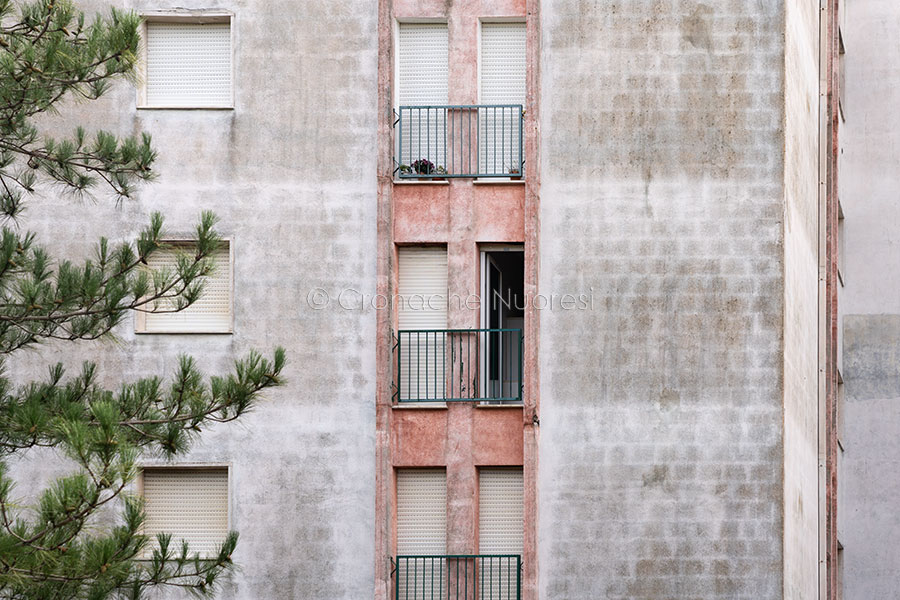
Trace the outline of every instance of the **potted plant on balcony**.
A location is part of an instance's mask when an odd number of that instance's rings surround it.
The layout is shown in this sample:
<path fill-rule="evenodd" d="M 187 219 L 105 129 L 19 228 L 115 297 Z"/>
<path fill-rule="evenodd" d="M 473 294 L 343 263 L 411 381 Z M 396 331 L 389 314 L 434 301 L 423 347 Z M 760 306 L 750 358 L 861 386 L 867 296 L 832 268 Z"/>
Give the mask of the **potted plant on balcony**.
<path fill-rule="evenodd" d="M 408 172 L 420 175 L 431 175 L 431 177 L 419 177 L 420 180 L 444 180 L 444 177 L 434 177 L 434 175 L 446 175 L 447 173 L 446 169 L 441 165 L 435 166 L 434 163 L 424 158 L 420 158 L 412 163 Z"/>
<path fill-rule="evenodd" d="M 521 179 L 522 176 L 521 171 L 518 167 L 510 167 L 508 171 L 509 175 L 510 175 L 510 179 L 516 180 Z"/>

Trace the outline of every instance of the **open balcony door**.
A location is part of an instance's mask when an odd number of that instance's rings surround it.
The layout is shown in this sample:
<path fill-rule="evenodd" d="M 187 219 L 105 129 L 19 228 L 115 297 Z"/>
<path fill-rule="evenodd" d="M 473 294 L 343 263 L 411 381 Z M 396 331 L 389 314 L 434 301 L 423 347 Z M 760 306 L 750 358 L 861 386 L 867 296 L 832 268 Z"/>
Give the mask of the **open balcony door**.
<path fill-rule="evenodd" d="M 496 251 L 482 251 L 482 328 L 487 330 L 522 329 L 524 320 L 516 304 L 521 304 L 523 291 L 514 273 L 508 272 L 511 268 L 509 261 L 498 260 L 498 255 L 507 257 L 516 253 L 521 256 L 521 251 L 517 250 Z M 486 400 L 505 398 L 517 398 L 519 394 L 519 337 L 509 332 L 487 331 L 481 338 L 482 372 L 482 397 Z M 520 268 L 517 262 L 513 261 L 515 268 Z"/>

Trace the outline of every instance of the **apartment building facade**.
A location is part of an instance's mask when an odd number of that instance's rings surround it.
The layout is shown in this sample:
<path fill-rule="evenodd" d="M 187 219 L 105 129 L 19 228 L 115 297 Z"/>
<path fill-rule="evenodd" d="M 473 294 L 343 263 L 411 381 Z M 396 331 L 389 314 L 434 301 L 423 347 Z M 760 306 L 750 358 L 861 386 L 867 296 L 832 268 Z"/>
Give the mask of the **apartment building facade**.
<path fill-rule="evenodd" d="M 215 209 L 227 243 L 205 300 L 182 315 L 142 317 L 91 349 L 109 382 L 173 368 L 178 352 L 196 355 L 208 371 L 224 370 L 244 350 L 282 345 L 289 351 L 288 386 L 273 392 L 246 420 L 210 430 L 184 460 L 171 464 L 147 459 L 136 492 L 145 495 L 150 531 L 174 530 L 204 549 L 229 528 L 240 530 L 239 570 L 221 591 L 224 598 L 654 598 L 839 598 L 887 597 L 895 579 L 884 547 L 863 541 L 895 524 L 876 520 L 870 508 L 888 502 L 890 486 L 861 476 L 890 447 L 890 424 L 869 411 L 869 400 L 895 397 L 884 353 L 892 348 L 890 286 L 880 303 L 871 300 L 866 244 L 845 253 L 862 273 L 842 322 L 837 318 L 854 276 L 839 272 L 839 239 L 854 239 L 846 193 L 854 196 L 861 224 L 892 217 L 889 195 L 873 209 L 862 198 L 871 185 L 858 166 L 874 159 L 869 130 L 842 114 L 842 32 L 864 49 L 868 23 L 898 16 L 881 2 L 858 0 L 845 16 L 837 2 L 498 0 L 363 0 L 355 3 L 228 0 L 131 0 L 123 4 L 145 16 L 141 81 L 47 123 L 66 132 L 72 114 L 87 126 L 151 132 L 160 155 L 158 180 L 119 208 L 37 199 L 26 222 L 57 253 L 86 254 L 100 235 L 130 237 L 159 209 L 175 242 L 186 239 L 201 209 Z M 66 470 L 64 463 L 36 457 L 16 466 L 17 472 L 42 481 Z M 16 365 L 25 376 L 48 359 L 80 362 L 71 349 L 52 347 Z M 845 75 L 865 90 L 867 66 L 887 50 L 874 43 Z M 888 122 L 887 101 L 850 95 L 849 106 Z M 839 237 L 838 170 L 855 172 L 842 187 L 848 235 Z M 61 220 L 79 224 L 70 235 L 49 239 Z M 881 228 L 878 244 L 889 255 L 891 232 Z M 847 152 L 840 154 L 838 130 L 847 125 Z M 109 2 L 91 0 L 86 10 L 105 10 Z M 854 464 L 846 447 L 859 439 Z"/>

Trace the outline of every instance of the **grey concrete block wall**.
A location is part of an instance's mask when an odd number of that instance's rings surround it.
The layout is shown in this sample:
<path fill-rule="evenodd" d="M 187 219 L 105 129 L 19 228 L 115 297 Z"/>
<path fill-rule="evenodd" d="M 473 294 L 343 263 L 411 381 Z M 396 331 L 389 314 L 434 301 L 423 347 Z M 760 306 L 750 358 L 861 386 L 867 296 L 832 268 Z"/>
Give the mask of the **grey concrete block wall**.
<path fill-rule="evenodd" d="M 178 7 L 228 10 L 234 13 L 234 111 L 136 110 L 134 87 L 120 84 L 105 100 L 76 106 L 47 121 L 51 129 L 68 132 L 77 120 L 90 130 L 102 126 L 122 134 L 148 130 L 159 152 L 159 180 L 119 207 L 101 192 L 95 201 L 74 201 L 46 188 L 31 204 L 21 226 L 32 229 L 55 254 L 87 255 L 101 234 L 117 240 L 134 237 L 153 211 L 162 211 L 172 234 L 190 233 L 202 209 L 213 209 L 221 219 L 219 231 L 234 241 L 234 335 L 136 335 L 130 322 L 116 330 L 118 340 L 73 347 L 53 347 L 14 358 L 13 372 L 23 379 L 43 373 L 46 360 L 62 360 L 76 367 L 85 355 L 97 359 L 106 383 L 171 371 L 179 351 L 194 355 L 209 374 L 226 371 L 234 358 L 253 348 L 267 351 L 282 344 L 288 351 L 287 387 L 269 393 L 256 410 L 239 422 L 209 429 L 185 461 L 230 464 L 232 524 L 241 536 L 235 558 L 241 568 L 220 597 L 253 600 L 265 598 L 358 599 L 372 596 L 374 581 L 374 366 L 375 316 L 372 310 L 309 309 L 306 292 L 319 286 L 333 292 L 345 287 L 375 291 L 375 190 L 377 24 L 375 0 L 350 3 L 278 0 L 186 0 L 175 3 L 144 0 L 114 3 L 136 10 L 165 10 Z M 17 472 L 48 477 L 63 468 L 60 462 L 29 460 Z M 113 3 L 86 1 L 78 4 L 92 10 Z"/>
<path fill-rule="evenodd" d="M 541 422 L 539 492 L 539 553 L 541 598 L 782 598 L 783 353 L 784 267 L 783 212 L 784 2 L 625 0 L 613 3 L 558 0 L 543 3 L 540 290 L 543 294 L 594 291 L 594 310 L 544 311 L 541 316 Z"/>
<path fill-rule="evenodd" d="M 842 270 L 845 284 L 841 298 L 843 345 L 844 413 L 842 439 L 844 450 L 839 480 L 838 528 L 843 549 L 845 599 L 895 598 L 900 585 L 900 562 L 896 548 L 900 519 L 895 505 L 900 487 L 900 441 L 896 432 L 900 431 L 900 254 L 897 250 L 897 232 L 900 225 L 900 118 L 896 109 L 900 100 L 900 53 L 894 34 L 900 26 L 900 5 L 889 0 L 846 1 L 846 17 L 842 32 L 846 49 L 845 66 L 844 120 L 841 124 L 840 195 L 844 213 Z"/>

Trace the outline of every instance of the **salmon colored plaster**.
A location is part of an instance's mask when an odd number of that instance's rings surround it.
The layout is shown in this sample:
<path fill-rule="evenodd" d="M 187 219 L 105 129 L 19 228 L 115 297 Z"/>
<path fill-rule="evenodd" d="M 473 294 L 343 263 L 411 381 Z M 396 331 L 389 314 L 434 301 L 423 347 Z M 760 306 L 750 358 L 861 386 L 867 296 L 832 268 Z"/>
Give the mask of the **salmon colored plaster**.
<path fill-rule="evenodd" d="M 539 0 L 379 0 L 379 107 L 381 112 L 379 150 L 378 292 L 388 298 L 397 293 L 397 246 L 414 244 L 445 245 L 448 253 L 448 328 L 480 328 L 481 309 L 452 299 L 480 296 L 480 245 L 492 243 L 522 243 L 525 253 L 525 296 L 537 294 L 538 188 L 538 128 Z M 493 18 L 517 18 L 527 21 L 527 70 L 528 74 L 525 128 L 525 185 L 476 185 L 471 179 L 450 179 L 446 185 L 393 184 L 393 154 L 394 62 L 396 22 L 408 19 L 446 21 L 449 35 L 449 103 L 474 104 L 478 102 L 478 57 L 480 21 Z M 537 600 L 536 503 L 538 384 L 537 362 L 538 314 L 525 311 L 524 406 L 484 407 L 469 403 L 450 403 L 445 407 L 412 408 L 392 405 L 392 342 L 397 312 L 378 311 L 378 371 L 376 420 L 377 492 L 376 503 L 376 600 L 389 600 L 392 588 L 390 558 L 396 554 L 396 468 L 445 467 L 447 471 L 447 553 L 476 553 L 478 549 L 478 466 L 523 466 L 525 489 L 523 599 Z"/>
<path fill-rule="evenodd" d="M 394 210 L 394 242 L 398 244 L 445 243 L 450 239 L 450 226 L 453 221 L 459 222 L 467 219 L 465 237 L 475 242 L 524 242 L 524 209 L 525 187 L 520 185 L 502 185 L 474 186 L 469 182 L 460 181 L 454 185 L 421 185 L 407 184 L 395 186 L 393 194 Z M 473 204 L 469 205 L 461 202 L 470 198 Z M 459 189 L 465 184 L 468 190 Z"/>
<path fill-rule="evenodd" d="M 466 410 L 459 410 L 452 407 L 429 409 L 399 407 L 394 410 L 392 444 L 393 465 L 398 468 L 431 467 L 445 466 L 454 459 L 450 454 L 462 446 L 470 447 L 471 451 L 462 461 L 471 463 L 466 467 L 523 465 L 522 408 L 513 406 L 493 407 L 482 406 L 474 407 L 470 404 L 459 405 Z M 453 447 L 447 442 L 451 439 L 449 426 L 451 410 L 458 411 L 452 418 L 471 422 L 462 429 L 471 438 Z"/>

